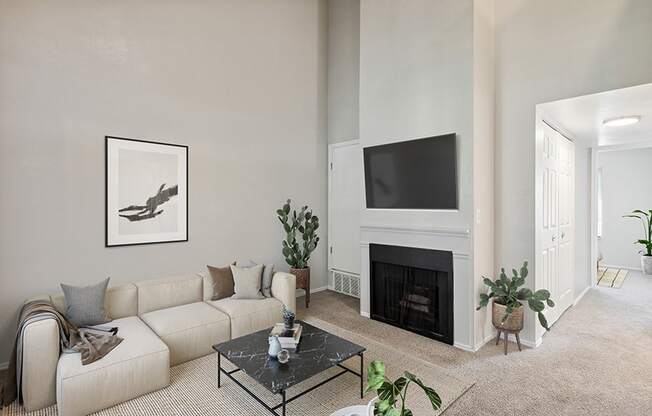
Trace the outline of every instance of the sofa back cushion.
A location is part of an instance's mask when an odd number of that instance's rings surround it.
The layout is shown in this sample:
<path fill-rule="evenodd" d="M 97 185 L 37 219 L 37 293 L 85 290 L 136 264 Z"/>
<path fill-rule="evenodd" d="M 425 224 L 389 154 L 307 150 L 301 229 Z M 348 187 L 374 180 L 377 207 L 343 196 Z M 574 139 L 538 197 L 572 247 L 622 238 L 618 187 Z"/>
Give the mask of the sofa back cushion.
<path fill-rule="evenodd" d="M 135 282 L 138 290 L 138 315 L 145 313 L 176 306 L 203 301 L 203 286 L 202 277 L 196 274 Z"/>
<path fill-rule="evenodd" d="M 213 286 L 212 288 L 213 283 L 212 278 L 206 270 L 197 274 L 201 278 L 203 282 L 203 292 L 202 301 L 210 301 L 213 295 Z"/>
<path fill-rule="evenodd" d="M 109 287 L 106 292 L 105 303 L 105 309 L 111 319 L 118 319 L 137 315 L 138 310 L 137 287 L 132 283 Z M 63 293 L 58 293 L 50 296 L 50 299 L 58 311 L 65 315 L 67 307 Z"/>

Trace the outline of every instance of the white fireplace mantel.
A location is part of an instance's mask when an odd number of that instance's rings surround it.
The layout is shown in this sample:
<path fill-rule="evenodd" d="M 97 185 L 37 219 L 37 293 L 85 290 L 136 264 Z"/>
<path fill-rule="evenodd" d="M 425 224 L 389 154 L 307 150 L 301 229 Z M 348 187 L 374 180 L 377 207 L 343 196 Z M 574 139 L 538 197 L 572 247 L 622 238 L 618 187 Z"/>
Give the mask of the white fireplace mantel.
<path fill-rule="evenodd" d="M 468 350 L 474 350 L 472 340 L 474 312 L 473 283 L 471 257 L 471 235 L 470 230 L 463 228 L 444 227 L 390 226 L 362 225 L 361 230 L 361 241 L 360 312 L 362 316 L 370 317 L 370 275 L 369 244 L 380 244 L 439 250 L 449 251 L 453 252 L 454 318 L 454 343 L 457 347 Z"/>

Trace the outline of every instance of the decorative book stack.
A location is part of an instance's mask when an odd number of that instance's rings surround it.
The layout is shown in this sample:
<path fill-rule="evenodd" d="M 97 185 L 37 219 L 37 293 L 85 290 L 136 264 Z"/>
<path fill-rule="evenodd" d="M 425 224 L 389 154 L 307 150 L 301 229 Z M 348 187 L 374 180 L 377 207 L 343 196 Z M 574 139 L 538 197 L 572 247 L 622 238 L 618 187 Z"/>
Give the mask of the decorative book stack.
<path fill-rule="evenodd" d="M 293 329 L 286 329 L 283 323 L 279 323 L 274 326 L 270 334 L 272 336 L 277 336 L 282 348 L 285 349 L 295 349 L 299 343 L 301 335 L 302 330 L 302 326 L 298 323 L 294 325 Z"/>

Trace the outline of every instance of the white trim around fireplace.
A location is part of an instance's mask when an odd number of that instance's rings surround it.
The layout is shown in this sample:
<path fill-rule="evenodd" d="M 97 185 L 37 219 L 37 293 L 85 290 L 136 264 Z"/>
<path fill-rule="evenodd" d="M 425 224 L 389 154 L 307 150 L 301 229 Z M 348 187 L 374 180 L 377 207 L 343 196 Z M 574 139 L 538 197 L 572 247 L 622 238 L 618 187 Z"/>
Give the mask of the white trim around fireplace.
<path fill-rule="evenodd" d="M 366 317 L 370 317 L 370 281 L 369 258 L 369 244 L 380 244 L 449 251 L 453 252 L 454 268 L 454 347 L 470 351 L 478 350 L 474 340 L 474 326 L 475 300 L 473 288 L 471 245 L 471 234 L 469 229 L 462 227 L 402 226 L 392 225 L 386 226 L 370 225 L 361 225 L 361 266 L 360 289 L 360 315 Z M 479 344 L 486 342 L 484 338 Z"/>

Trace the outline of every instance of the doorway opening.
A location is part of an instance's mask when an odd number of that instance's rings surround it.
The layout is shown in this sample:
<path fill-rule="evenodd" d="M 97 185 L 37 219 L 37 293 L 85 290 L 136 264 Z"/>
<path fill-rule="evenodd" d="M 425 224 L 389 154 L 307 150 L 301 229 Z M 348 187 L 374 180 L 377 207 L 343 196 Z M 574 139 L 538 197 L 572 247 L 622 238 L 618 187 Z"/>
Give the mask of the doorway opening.
<path fill-rule="evenodd" d="M 652 194 L 649 190 L 649 179 L 652 175 L 652 84 L 637 86 L 539 104 L 536 108 L 535 223 L 535 289 L 549 289 L 556 306 L 544 312 L 550 324 L 554 324 L 567 309 L 577 304 L 589 290 L 617 290 L 627 284 L 629 278 L 643 278 L 642 262 L 639 250 L 646 245 L 632 243 L 645 238 L 641 219 L 625 216 L 636 210 L 635 215 L 642 217 L 644 212 L 652 215 Z M 544 330 L 537 328 L 536 340 L 540 340 Z"/>

